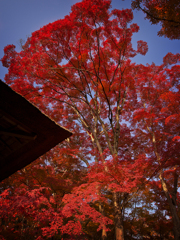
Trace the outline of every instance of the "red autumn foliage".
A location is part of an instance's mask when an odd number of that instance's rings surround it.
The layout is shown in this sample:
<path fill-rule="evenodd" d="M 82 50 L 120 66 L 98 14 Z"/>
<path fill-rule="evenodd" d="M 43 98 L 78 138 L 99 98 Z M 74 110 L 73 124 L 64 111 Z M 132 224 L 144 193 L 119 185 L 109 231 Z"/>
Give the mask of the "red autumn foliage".
<path fill-rule="evenodd" d="M 148 49 L 146 42 L 138 41 L 137 51 L 132 48 L 131 40 L 133 33 L 138 31 L 138 26 L 130 23 L 134 17 L 130 9 L 120 10 L 110 10 L 111 0 L 85 0 L 73 6 L 70 14 L 63 19 L 47 25 L 32 34 L 22 47 L 22 51 L 18 53 L 13 45 L 7 46 L 1 63 L 9 69 L 5 79 L 10 86 L 36 105 L 44 112 L 57 122 L 74 132 L 73 137 L 43 156 L 36 162 L 12 176 L 1 184 L 1 196 L 0 200 L 2 221 L 2 229 L 0 233 L 5 239 L 42 239 L 54 238 L 59 239 L 109 239 L 123 240 L 124 236 L 128 239 L 135 239 L 142 230 L 146 237 L 150 233 L 153 239 L 160 236 L 161 229 L 152 230 L 155 225 L 150 223 L 156 216 L 143 209 L 143 203 L 146 208 L 151 204 L 151 211 L 157 211 L 164 226 L 168 225 L 170 233 L 163 231 L 163 236 L 172 236 L 172 225 L 175 239 L 179 238 L 179 195 L 178 190 L 180 125 L 178 120 L 179 116 L 179 55 L 168 54 L 164 59 L 164 63 L 160 66 L 150 65 L 137 65 L 130 60 L 139 53 L 145 55 Z M 141 203 L 141 211 L 136 211 L 134 204 L 138 197 Z M 163 211 L 167 211 L 168 217 L 173 219 L 168 221 L 163 215 Z M 144 221 L 150 221 L 145 225 L 141 226 Z M 132 219 L 132 224 L 128 223 L 128 219 Z M 148 198 L 145 200 L 143 194 Z"/>

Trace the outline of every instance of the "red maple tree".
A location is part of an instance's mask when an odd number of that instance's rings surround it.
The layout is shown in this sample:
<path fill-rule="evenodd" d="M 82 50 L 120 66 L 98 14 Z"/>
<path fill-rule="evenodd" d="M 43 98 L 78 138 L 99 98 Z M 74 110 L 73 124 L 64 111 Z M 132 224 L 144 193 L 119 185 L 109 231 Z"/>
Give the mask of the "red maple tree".
<path fill-rule="evenodd" d="M 74 137 L 64 143 L 63 148 L 54 150 L 52 156 L 47 157 L 46 173 L 39 179 L 43 170 L 41 164 L 37 166 L 37 172 L 33 177 L 37 180 L 33 184 L 34 188 L 25 190 L 18 187 L 15 194 L 16 204 L 19 195 L 23 197 L 20 207 L 25 206 L 24 210 L 30 220 L 42 230 L 36 238 L 58 236 L 62 238 L 74 239 L 78 235 L 87 234 L 86 230 L 90 225 L 97 230 L 101 230 L 102 239 L 107 239 L 108 230 L 112 229 L 111 225 L 113 224 L 116 240 L 124 240 L 124 212 L 127 205 L 133 198 L 139 189 L 143 188 L 149 178 L 159 175 L 162 186 L 164 186 L 163 168 L 178 170 L 178 145 L 179 133 L 173 132 L 174 128 L 178 129 L 177 113 L 173 112 L 177 105 L 179 96 L 178 79 L 179 67 L 176 63 L 179 56 L 166 57 L 165 62 L 172 60 L 174 65 L 171 69 L 164 64 L 160 66 L 151 65 L 147 66 L 132 64 L 130 59 L 139 53 L 145 55 L 148 49 L 147 44 L 139 40 L 136 51 L 132 48 L 131 39 L 133 33 L 138 31 L 139 27 L 135 24 L 130 24 L 133 18 L 132 10 L 110 10 L 111 0 L 85 0 L 74 5 L 70 14 L 63 19 L 47 25 L 35 32 L 31 36 L 23 46 L 21 52 L 16 52 L 14 45 L 10 45 L 5 48 L 5 54 L 2 60 L 3 65 L 8 68 L 9 72 L 4 79 L 15 90 L 20 93 L 35 104 L 43 111 L 56 121 L 74 132 Z M 2 195 L 2 206 L 6 205 L 13 217 L 17 215 L 15 205 L 11 203 L 7 189 Z M 167 198 L 170 206 L 172 199 L 168 192 Z M 176 100 L 168 99 L 173 93 Z M 171 215 L 176 214 L 176 205 Z M 174 189 L 176 197 L 178 191 Z M 21 178 L 21 174 L 17 177 Z"/>

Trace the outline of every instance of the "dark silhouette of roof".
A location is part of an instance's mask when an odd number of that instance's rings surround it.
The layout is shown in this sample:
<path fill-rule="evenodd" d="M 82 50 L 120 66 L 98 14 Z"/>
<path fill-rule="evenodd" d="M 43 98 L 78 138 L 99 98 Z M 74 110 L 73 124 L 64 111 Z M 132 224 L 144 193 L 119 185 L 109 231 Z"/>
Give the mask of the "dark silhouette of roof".
<path fill-rule="evenodd" d="M 45 115 L 37 108 L 19 94 L 14 91 L 8 86 L 4 82 L 0 81 L 0 181 L 8 177 L 12 174 L 29 164 L 48 151 L 56 145 L 72 135 L 72 133 L 64 128 L 60 126 L 53 121 Z"/>

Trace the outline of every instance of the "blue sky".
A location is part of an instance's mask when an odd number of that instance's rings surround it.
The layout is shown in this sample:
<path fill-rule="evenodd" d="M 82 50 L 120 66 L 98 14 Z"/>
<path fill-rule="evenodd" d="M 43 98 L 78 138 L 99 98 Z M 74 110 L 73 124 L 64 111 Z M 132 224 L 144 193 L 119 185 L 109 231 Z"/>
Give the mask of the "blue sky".
<path fill-rule="evenodd" d="M 56 20 L 61 19 L 70 12 L 71 6 L 77 2 L 80 2 L 80 0 L 0 0 L 0 58 L 4 57 L 3 56 L 3 50 L 6 45 L 11 44 L 16 45 L 18 51 L 20 48 L 20 39 L 25 40 L 33 32 L 37 30 L 41 27 L 47 24 Z M 159 25 L 151 25 L 148 20 L 144 20 L 144 14 L 138 11 L 134 11 L 134 18 L 133 22 L 137 23 L 140 27 L 140 31 L 134 35 L 133 40 L 133 45 L 135 49 L 137 40 L 143 40 L 148 42 L 149 50 L 146 56 L 137 56 L 133 61 L 140 63 L 146 64 L 147 63 L 151 64 L 153 62 L 158 65 L 162 63 L 163 57 L 169 52 L 175 53 L 180 52 L 180 40 L 170 40 L 166 38 L 157 36 L 157 31 L 161 29 Z M 112 0 L 112 8 L 122 9 L 123 8 L 131 8 L 131 1 L 129 0 L 121 1 L 123 0 Z M 0 79 L 4 79 L 7 69 L 3 67 L 0 62 Z"/>

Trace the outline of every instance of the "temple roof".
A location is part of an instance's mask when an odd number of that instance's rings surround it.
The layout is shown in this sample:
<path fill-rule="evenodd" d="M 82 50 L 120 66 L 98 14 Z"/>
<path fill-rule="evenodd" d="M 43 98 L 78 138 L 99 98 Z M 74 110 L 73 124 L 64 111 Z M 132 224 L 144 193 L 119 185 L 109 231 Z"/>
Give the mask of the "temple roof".
<path fill-rule="evenodd" d="M 19 94 L 14 91 L 8 86 L 4 82 L 0 81 L 0 181 L 1 181 L 17 171 L 23 168 L 61 142 L 72 135 L 72 133 L 66 129 L 62 127 L 57 124 L 44 114 L 36 107 Z"/>

